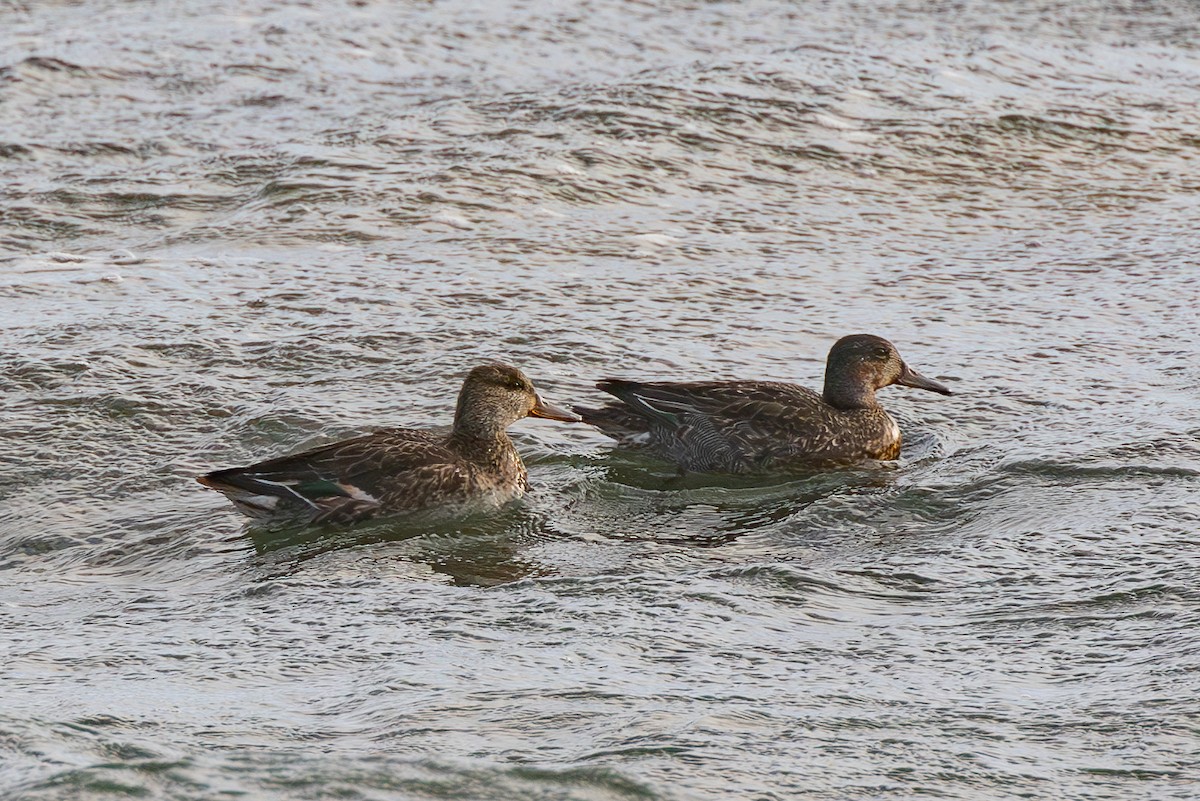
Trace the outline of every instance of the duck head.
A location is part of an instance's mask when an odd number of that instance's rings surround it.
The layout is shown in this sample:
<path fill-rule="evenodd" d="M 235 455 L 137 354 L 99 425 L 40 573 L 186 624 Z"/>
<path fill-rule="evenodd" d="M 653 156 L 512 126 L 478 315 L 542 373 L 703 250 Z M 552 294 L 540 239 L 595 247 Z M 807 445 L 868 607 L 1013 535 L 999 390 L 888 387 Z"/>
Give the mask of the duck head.
<path fill-rule="evenodd" d="M 577 422 L 582 419 L 572 412 L 551 405 L 542 400 L 528 377 L 517 368 L 499 363 L 476 366 L 467 375 L 458 398 L 454 427 L 455 431 L 486 436 L 494 436 L 515 422 L 529 416 L 539 417 L 567 422 Z"/>
<path fill-rule="evenodd" d="M 939 382 L 921 375 L 905 363 L 892 343 L 880 337 L 864 334 L 845 336 L 834 344 L 828 356 L 823 397 L 827 403 L 841 409 L 864 408 L 875 404 L 875 390 L 894 384 L 933 391 L 945 395 L 953 394 L 949 388 Z"/>

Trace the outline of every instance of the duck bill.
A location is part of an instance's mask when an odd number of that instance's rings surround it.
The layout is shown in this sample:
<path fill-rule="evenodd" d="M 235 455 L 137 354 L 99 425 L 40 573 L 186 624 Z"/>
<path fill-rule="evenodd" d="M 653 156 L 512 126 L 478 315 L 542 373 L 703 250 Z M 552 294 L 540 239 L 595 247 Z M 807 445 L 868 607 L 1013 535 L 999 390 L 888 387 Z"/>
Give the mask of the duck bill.
<path fill-rule="evenodd" d="M 583 419 L 573 412 L 557 407 L 547 403 L 537 394 L 535 405 L 529 413 L 529 416 L 566 422 L 579 422 Z"/>
<path fill-rule="evenodd" d="M 896 383 L 904 386 L 932 391 L 948 396 L 953 394 L 949 388 L 939 382 L 921 375 L 909 367 L 905 363 L 901 374 Z"/>

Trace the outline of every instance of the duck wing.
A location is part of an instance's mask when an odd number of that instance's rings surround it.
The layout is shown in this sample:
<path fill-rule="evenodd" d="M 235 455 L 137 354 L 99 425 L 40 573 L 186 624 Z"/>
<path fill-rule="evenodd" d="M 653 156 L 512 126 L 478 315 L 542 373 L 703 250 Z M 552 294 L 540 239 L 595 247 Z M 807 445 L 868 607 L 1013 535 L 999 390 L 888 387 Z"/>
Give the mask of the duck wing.
<path fill-rule="evenodd" d="M 651 448 L 689 470 L 703 471 L 748 472 L 770 466 L 781 448 L 794 452 L 809 440 L 816 450 L 828 435 L 823 422 L 828 419 L 828 408 L 817 393 L 795 384 L 759 381 L 639 382 L 611 379 L 598 382 L 597 387 L 621 399 L 622 404 L 608 404 L 600 410 L 579 410 L 584 419 L 628 442 L 630 431 L 637 431 Z"/>
<path fill-rule="evenodd" d="M 394 427 L 299 453 L 260 462 L 248 466 L 215 471 L 198 478 L 201 483 L 224 493 L 245 513 L 255 517 L 303 516 L 314 522 L 351 522 L 373 516 L 386 501 L 389 509 L 422 507 L 434 493 L 452 494 L 465 488 L 470 479 L 458 456 L 446 446 L 444 438 L 428 431 Z M 399 488 L 412 489 L 409 497 L 397 497 Z"/>

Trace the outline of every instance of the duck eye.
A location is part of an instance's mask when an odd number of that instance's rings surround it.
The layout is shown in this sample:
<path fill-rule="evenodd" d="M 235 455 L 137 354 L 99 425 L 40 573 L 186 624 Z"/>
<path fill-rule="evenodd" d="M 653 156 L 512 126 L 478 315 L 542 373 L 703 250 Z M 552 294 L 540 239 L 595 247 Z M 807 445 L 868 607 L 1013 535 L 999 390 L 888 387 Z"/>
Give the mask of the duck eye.
<path fill-rule="evenodd" d="M 888 350 L 881 348 L 874 350 L 874 357 L 881 359 L 887 359 L 889 355 Z"/>

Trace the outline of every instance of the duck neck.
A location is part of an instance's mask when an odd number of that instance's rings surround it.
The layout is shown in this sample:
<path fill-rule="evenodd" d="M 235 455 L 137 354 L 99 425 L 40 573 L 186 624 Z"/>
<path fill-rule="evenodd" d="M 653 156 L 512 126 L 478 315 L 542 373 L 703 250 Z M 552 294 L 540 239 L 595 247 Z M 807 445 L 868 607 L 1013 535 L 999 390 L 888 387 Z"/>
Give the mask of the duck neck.
<path fill-rule="evenodd" d="M 467 402 L 460 398 L 456 411 L 451 437 L 460 444 L 473 460 L 485 463 L 498 463 L 504 460 L 505 454 L 513 448 L 512 442 L 505 431 L 505 427 L 498 422 L 493 414 L 489 414 L 487 408 Z"/>
<path fill-rule="evenodd" d="M 875 389 L 867 382 L 854 375 L 831 375 L 827 370 L 822 398 L 827 404 L 841 410 L 862 409 L 874 408 L 878 405 L 875 395 Z"/>
<path fill-rule="evenodd" d="M 506 437 L 503 427 L 482 410 L 474 408 L 460 402 L 456 411 L 453 427 L 454 434 L 466 438 L 485 440 L 499 440 Z"/>

